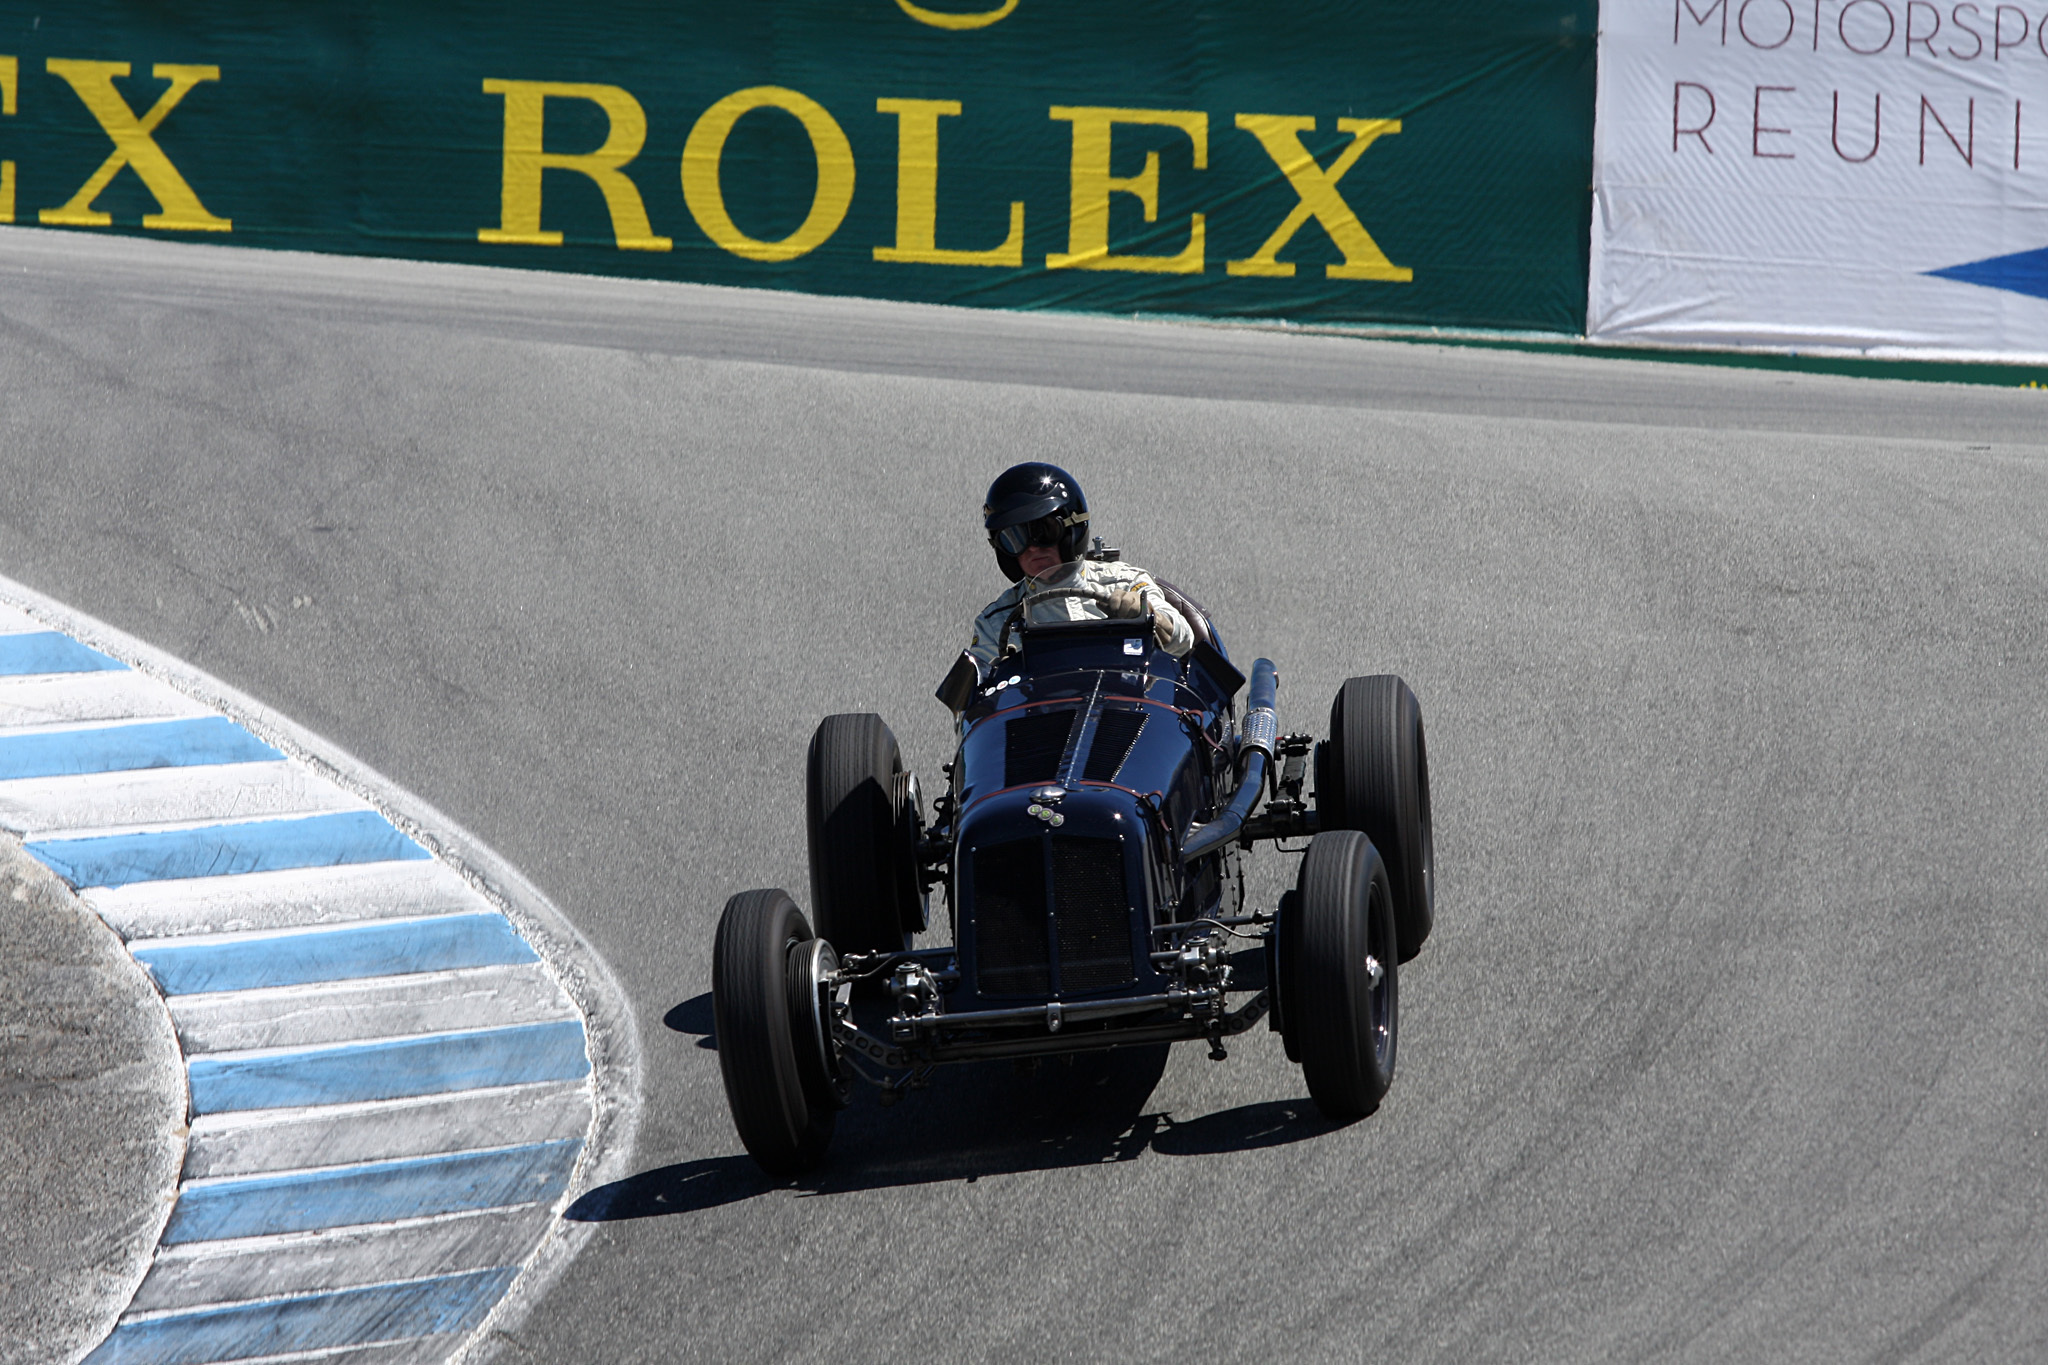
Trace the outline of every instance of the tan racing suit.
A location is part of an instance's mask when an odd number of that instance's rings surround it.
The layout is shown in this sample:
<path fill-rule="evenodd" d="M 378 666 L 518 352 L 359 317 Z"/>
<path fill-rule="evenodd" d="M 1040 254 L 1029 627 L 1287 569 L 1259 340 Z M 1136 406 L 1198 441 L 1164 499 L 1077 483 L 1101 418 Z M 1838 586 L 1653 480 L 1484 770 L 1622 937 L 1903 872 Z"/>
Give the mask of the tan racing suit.
<path fill-rule="evenodd" d="M 1083 560 L 1065 561 L 1041 578 L 1024 577 L 977 615 L 968 651 L 986 669 L 996 658 L 1004 624 L 1017 604 L 1036 593 L 1063 588 L 1086 587 L 1109 593 L 1131 589 L 1139 591 L 1155 618 L 1155 628 L 1163 628 L 1163 647 L 1176 657 L 1187 655 L 1195 639 L 1187 620 L 1171 605 L 1146 571 L 1124 562 Z M 1030 610 L 1030 620 L 1035 623 L 1107 618 L 1103 605 L 1084 597 L 1065 597 L 1041 603 Z"/>

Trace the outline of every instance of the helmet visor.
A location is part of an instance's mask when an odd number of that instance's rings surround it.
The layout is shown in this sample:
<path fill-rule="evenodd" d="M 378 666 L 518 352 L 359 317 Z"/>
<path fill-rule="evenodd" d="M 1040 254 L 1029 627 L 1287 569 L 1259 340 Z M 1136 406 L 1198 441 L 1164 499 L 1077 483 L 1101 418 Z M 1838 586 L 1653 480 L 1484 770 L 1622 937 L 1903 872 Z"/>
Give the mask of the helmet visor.
<path fill-rule="evenodd" d="M 1067 529 L 1064 519 L 1055 514 L 990 531 L 991 542 L 1010 555 L 1019 555 L 1032 546 L 1058 547 Z"/>

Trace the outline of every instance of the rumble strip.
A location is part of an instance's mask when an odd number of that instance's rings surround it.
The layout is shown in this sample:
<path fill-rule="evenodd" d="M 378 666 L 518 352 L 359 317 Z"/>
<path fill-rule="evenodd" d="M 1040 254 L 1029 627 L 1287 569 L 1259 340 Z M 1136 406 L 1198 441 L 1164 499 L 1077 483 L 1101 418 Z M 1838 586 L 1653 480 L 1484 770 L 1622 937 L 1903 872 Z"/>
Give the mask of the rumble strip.
<path fill-rule="evenodd" d="M 0 579 L 0 593 L 38 614 L 0 603 L 0 820 L 117 932 L 165 998 L 185 1061 L 191 1127 L 177 1196 L 145 1280 L 90 1364 L 299 1358 L 401 1365 L 446 1359 L 469 1341 L 540 1249 L 542 1282 L 567 1263 L 576 1234 L 559 1224 L 558 1210 L 629 1149 L 637 1050 L 609 975 L 544 898 L 452 826 L 304 733 L 201 676 Z M 497 1314 L 502 1327 L 531 1292 Z"/>

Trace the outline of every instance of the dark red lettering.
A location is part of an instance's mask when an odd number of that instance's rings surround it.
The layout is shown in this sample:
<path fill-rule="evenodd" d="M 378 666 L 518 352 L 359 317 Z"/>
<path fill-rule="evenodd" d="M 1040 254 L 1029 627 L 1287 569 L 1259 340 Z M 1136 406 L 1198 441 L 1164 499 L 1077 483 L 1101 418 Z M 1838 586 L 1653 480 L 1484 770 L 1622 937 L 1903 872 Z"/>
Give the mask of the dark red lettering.
<path fill-rule="evenodd" d="M 1920 100 L 1920 140 L 1919 163 L 1925 165 L 1926 131 L 1929 114 L 1933 115 L 1934 121 L 1965 161 L 1967 165 L 1974 166 L 1974 97 L 1968 101 L 1967 145 L 1955 139 L 1952 132 L 1928 99 L 1923 95 Z"/>
<path fill-rule="evenodd" d="M 2014 6 L 1998 5 L 1994 13 L 1994 61 L 1998 60 L 2003 50 L 2023 44 L 2027 37 L 2031 26 L 2026 11 Z M 2009 12 L 2020 19 L 2020 29 L 2017 37 L 2009 42 L 2004 38 L 2005 26 L 2005 17 Z"/>
<path fill-rule="evenodd" d="M 1883 0 L 1849 0 L 1838 16 L 1838 34 L 1847 49 L 1859 55 L 1874 55 L 1887 49 L 1897 30 L 1896 17 Z M 1885 14 L 1887 23 L 1887 37 L 1875 47 L 1864 48 L 1858 47 L 1849 40 L 1846 31 L 1850 14 L 1863 5 L 1872 5 L 1878 8 Z"/>
<path fill-rule="evenodd" d="M 1831 139 L 1838 156 L 1844 161 L 1859 164 L 1871 160 L 1877 153 L 1881 140 L 1881 93 L 1875 94 L 1873 100 L 1873 124 L 1872 143 L 1869 152 L 1859 157 L 1851 157 L 1843 151 L 1839 140 L 1840 114 L 1840 94 L 1837 90 L 1834 94 L 1834 112 Z"/>
<path fill-rule="evenodd" d="M 1674 0 L 1674 45 L 1678 42 L 1681 19 L 1680 6 L 1686 12 L 1691 14 L 1697 27 L 1703 27 L 1716 10 L 1721 11 L 1720 42 L 1725 47 L 1727 23 L 1727 0 L 1714 0 L 1703 13 L 1693 7 L 1691 0 Z"/>
<path fill-rule="evenodd" d="M 1949 55 L 1959 60 L 1973 60 L 1982 55 L 1982 35 L 1970 27 L 1962 18 L 1962 11 L 1969 10 L 1975 16 L 1981 19 L 1981 12 L 1975 4 L 1965 3 L 1954 6 L 1951 16 L 1952 22 L 1973 38 L 1976 47 L 1968 55 L 1958 52 L 1952 43 L 1948 49 Z"/>
<path fill-rule="evenodd" d="M 1796 28 L 1796 13 L 1793 9 L 1790 0 L 1766 0 L 1783 8 L 1787 23 L 1783 34 L 1774 42 L 1759 42 L 1748 30 L 1747 19 L 1750 9 L 1760 0 L 1744 0 L 1738 14 L 1737 27 L 1745 41 L 1753 47 L 1765 50 L 1773 50 L 1784 45 L 1790 40 Z"/>
<path fill-rule="evenodd" d="M 1767 92 L 1792 93 L 1797 87 L 1771 87 L 1757 86 L 1754 91 L 1752 153 L 1754 157 L 1765 159 L 1794 159 L 1796 153 L 1765 153 L 1760 150 L 1760 139 L 1763 134 L 1788 135 L 1792 131 L 1788 128 L 1771 127 L 1761 124 L 1761 111 L 1762 95 Z"/>
<path fill-rule="evenodd" d="M 1674 85 L 1673 151 L 1676 155 L 1680 136 L 1698 136 L 1702 146 L 1711 155 L 1713 151 L 1704 134 L 1715 118 L 1717 105 L 1711 90 L 1704 85 L 1680 81 Z M 1707 97 L 1708 105 L 1705 121 L 1693 127 L 1682 127 L 1682 114 L 1683 90 L 1689 88 L 1697 90 Z"/>
<path fill-rule="evenodd" d="M 1912 46 L 1918 43 L 1925 47 L 1929 59 L 1937 59 L 1932 44 L 1934 36 L 1938 33 L 1941 23 L 1938 7 L 1929 0 L 1908 0 L 1906 8 L 1906 40 L 1904 50 L 1905 56 L 1910 59 Z M 1915 37 L 1914 20 L 1916 10 L 1926 9 L 1933 18 L 1934 26 L 1924 35 Z"/>

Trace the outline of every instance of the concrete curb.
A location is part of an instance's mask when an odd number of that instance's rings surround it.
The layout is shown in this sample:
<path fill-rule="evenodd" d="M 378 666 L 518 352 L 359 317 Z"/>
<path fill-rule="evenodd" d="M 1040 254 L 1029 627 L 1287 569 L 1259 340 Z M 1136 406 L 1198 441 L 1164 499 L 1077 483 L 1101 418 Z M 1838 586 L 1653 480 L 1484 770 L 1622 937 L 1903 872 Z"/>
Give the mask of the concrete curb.
<path fill-rule="evenodd" d="M 9 579 L 0 578 L 0 602 L 230 719 L 254 737 L 370 807 L 439 863 L 453 871 L 518 930 L 583 1017 L 582 1043 L 590 1065 L 590 1118 L 577 1158 L 538 1242 L 510 1276 L 486 1316 L 465 1331 L 436 1338 L 431 1352 L 407 1357 L 487 1360 L 596 1229 L 563 1220 L 557 1215 L 582 1192 L 625 1175 L 637 1123 L 640 1064 L 639 1041 L 622 991 L 598 955 L 544 894 L 456 822 L 400 789 L 348 754 L 240 692 L 154 648 Z"/>
<path fill-rule="evenodd" d="M 0 834 L 0 1050 L 8 1113 L 0 1175 L 0 1201 L 9 1211 L 0 1230 L 0 1363 L 15 1365 L 76 1359 L 107 1334 L 144 1279 L 173 1205 L 185 1148 L 188 1106 L 182 1058 L 169 1012 L 145 972 L 97 915 L 11 835 Z"/>

